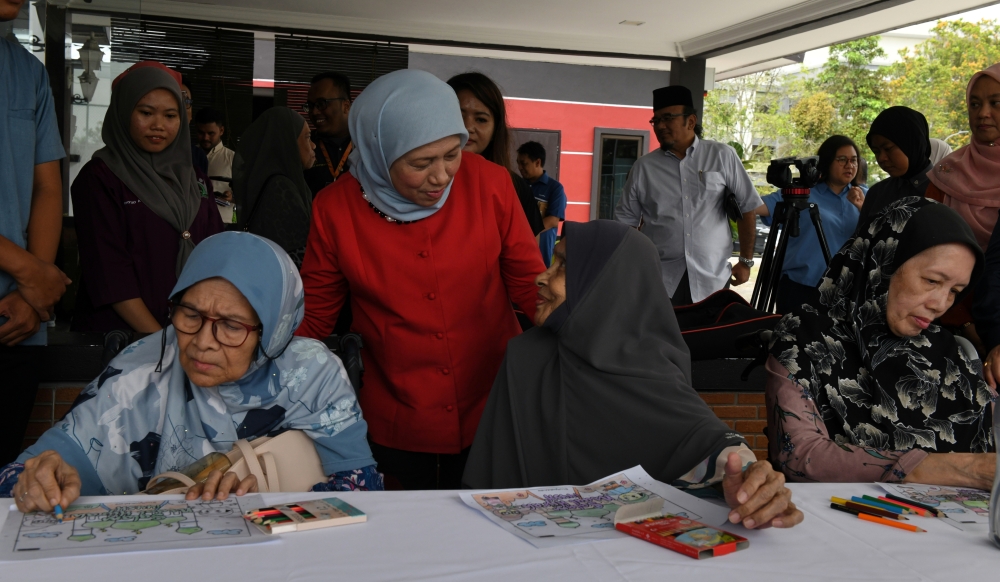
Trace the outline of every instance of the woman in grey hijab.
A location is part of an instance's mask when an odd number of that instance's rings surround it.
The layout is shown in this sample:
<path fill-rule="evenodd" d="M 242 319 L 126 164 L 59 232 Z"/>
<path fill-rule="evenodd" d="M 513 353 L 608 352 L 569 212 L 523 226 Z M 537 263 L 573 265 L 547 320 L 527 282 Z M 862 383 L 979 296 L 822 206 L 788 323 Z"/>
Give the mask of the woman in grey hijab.
<path fill-rule="evenodd" d="M 312 194 L 305 180 L 304 171 L 313 166 L 315 155 L 310 138 L 310 131 L 301 115 L 286 107 L 274 107 L 266 111 L 242 134 L 233 163 L 233 190 L 236 201 L 238 229 L 271 239 L 288 252 L 297 267 L 301 267 L 309 229 L 312 205 Z"/>
<path fill-rule="evenodd" d="M 766 461 L 758 462 L 742 437 L 719 420 L 691 387 L 690 358 L 660 276 L 658 253 L 650 241 L 635 230 L 614 221 L 600 220 L 587 223 L 566 223 L 550 269 L 538 277 L 539 294 L 536 327 L 511 340 L 482 417 L 463 477 L 463 485 L 478 489 L 583 484 L 640 464 L 653 478 L 691 489 L 721 482 L 735 522 L 751 527 L 768 524 L 787 528 L 802 520 L 782 479 Z"/>
<path fill-rule="evenodd" d="M 82 273 L 73 330 L 106 332 L 117 328 L 151 334 L 167 324 L 167 297 L 195 244 L 224 229 L 206 177 L 198 175 L 192 164 L 188 123 L 179 86 L 180 75 L 158 62 L 148 61 L 134 65 L 115 79 L 102 133 L 105 147 L 97 151 L 72 184 L 72 194 Z"/>

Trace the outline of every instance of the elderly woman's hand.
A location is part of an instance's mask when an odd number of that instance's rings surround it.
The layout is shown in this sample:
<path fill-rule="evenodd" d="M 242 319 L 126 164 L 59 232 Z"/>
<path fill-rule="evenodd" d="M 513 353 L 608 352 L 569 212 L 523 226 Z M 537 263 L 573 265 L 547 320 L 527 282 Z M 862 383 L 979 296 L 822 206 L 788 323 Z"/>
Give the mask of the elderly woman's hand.
<path fill-rule="evenodd" d="M 229 471 L 223 475 L 222 471 L 214 470 L 209 475 L 204 482 L 192 486 L 186 495 L 186 500 L 196 500 L 200 495 L 203 501 L 210 501 L 214 498 L 218 500 L 225 500 L 232 491 L 238 496 L 259 491 L 256 477 L 250 475 L 241 481 L 235 473 Z"/>
<path fill-rule="evenodd" d="M 64 509 L 79 497 L 81 485 L 79 475 L 75 468 L 65 462 L 57 452 L 48 450 L 26 461 L 13 490 L 13 494 L 18 510 L 24 513 L 32 511 L 50 512 L 58 504 Z"/>
<path fill-rule="evenodd" d="M 742 523 L 746 527 L 751 529 L 772 526 L 780 528 L 792 527 L 802 521 L 803 515 L 791 501 L 791 491 L 784 486 L 784 474 L 774 471 L 768 461 L 758 461 L 752 464 L 745 470 L 741 469 L 742 464 L 738 453 L 730 453 L 727 460 L 723 482 L 723 488 L 728 505 L 733 508 L 729 518 L 732 523 Z"/>

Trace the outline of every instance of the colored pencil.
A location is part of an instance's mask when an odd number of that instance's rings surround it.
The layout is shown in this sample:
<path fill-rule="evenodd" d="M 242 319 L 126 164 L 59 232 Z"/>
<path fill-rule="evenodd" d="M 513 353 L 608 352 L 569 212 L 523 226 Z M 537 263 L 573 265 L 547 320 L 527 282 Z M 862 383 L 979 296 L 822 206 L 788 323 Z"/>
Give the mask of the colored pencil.
<path fill-rule="evenodd" d="M 857 517 L 862 520 L 897 528 L 912 532 L 926 533 L 926 530 L 910 524 L 905 524 L 890 520 L 875 516 L 872 516 L 861 512 Z"/>
<path fill-rule="evenodd" d="M 906 521 L 907 518 L 899 514 L 866 505 L 853 502 L 847 502 L 844 506 L 853 510 L 890 519 L 902 520 Z"/>
<path fill-rule="evenodd" d="M 930 514 L 927 510 L 910 505 L 903 502 L 899 501 L 892 500 L 887 497 L 880 496 L 879 499 L 885 502 L 889 502 L 906 508 L 919 515 L 927 518 Z"/>
<path fill-rule="evenodd" d="M 862 500 L 855 497 L 850 500 L 836 497 L 831 497 L 832 502 L 842 505 L 853 504 L 860 505 L 864 507 L 898 515 L 902 513 L 901 511 L 891 511 L 880 505 L 876 506 L 874 503 Z"/>
<path fill-rule="evenodd" d="M 63 523 L 64 519 L 64 512 L 60 504 L 56 504 L 54 508 L 54 515 L 59 523 Z"/>
<path fill-rule="evenodd" d="M 904 502 L 908 504 L 928 511 L 938 517 L 945 517 L 945 514 L 939 509 L 935 507 L 908 499 L 889 493 L 887 493 L 887 497 L 894 501 Z"/>
<path fill-rule="evenodd" d="M 872 501 L 859 497 L 855 496 L 851 498 L 851 501 L 878 508 L 895 513 L 900 514 L 904 513 L 904 510 L 896 507 L 887 505 L 881 502 Z"/>
<path fill-rule="evenodd" d="M 902 506 L 896 503 L 889 500 L 882 500 L 877 497 L 867 495 L 863 495 L 862 498 L 868 501 L 874 502 L 880 505 L 886 505 L 892 508 L 901 510 L 903 514 L 908 514 L 913 512 L 910 508 Z"/>

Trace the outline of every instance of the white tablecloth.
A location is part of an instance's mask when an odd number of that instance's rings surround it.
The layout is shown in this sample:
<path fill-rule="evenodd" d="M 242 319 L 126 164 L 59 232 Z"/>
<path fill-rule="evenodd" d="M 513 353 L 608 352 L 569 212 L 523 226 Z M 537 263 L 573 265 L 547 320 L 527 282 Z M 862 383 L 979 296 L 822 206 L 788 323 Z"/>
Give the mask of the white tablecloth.
<path fill-rule="evenodd" d="M 246 546 L 123 554 L 1 563 L 0 580 L 18 582 L 29 580 L 94 582 L 167 580 L 176 581 L 228 580 L 351 581 L 402 580 L 492 580 L 511 582 L 538 580 L 610 581 L 671 580 L 752 582 L 820 580 L 979 581 L 1000 579 L 1000 550 L 987 540 L 985 533 L 962 532 L 932 517 L 911 519 L 929 533 L 912 533 L 862 521 L 829 508 L 829 497 L 872 494 L 881 490 L 870 484 L 791 484 L 795 501 L 806 515 L 804 522 L 791 530 L 746 531 L 740 526 L 731 529 L 751 539 L 750 548 L 728 556 L 698 561 L 632 537 L 540 550 L 502 530 L 462 503 L 455 492 L 367 492 L 335 494 L 369 514 L 368 523 L 284 535 L 278 542 Z M 331 494 L 264 494 L 268 503 L 325 497 Z M 8 504 L 0 508 L 0 520 L 6 519 Z"/>

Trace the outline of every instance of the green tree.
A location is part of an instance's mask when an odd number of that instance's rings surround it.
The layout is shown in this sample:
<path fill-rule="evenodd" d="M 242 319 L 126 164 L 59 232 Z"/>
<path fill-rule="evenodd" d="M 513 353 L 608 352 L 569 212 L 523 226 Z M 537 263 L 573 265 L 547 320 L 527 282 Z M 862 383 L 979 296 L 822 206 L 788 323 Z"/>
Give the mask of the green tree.
<path fill-rule="evenodd" d="M 705 101 L 703 123 L 706 137 L 732 145 L 741 153 L 743 161 L 760 160 L 770 155 L 782 141 L 787 142 L 791 129 L 787 123 L 786 92 L 783 83 L 785 79 L 780 70 L 773 69 L 717 82 L 714 90 L 710 91 Z"/>
<path fill-rule="evenodd" d="M 885 70 L 873 64 L 876 59 L 886 57 L 886 52 L 879 46 L 880 36 L 872 36 L 830 46 L 830 56 L 821 71 L 808 85 L 811 93 L 824 93 L 828 95 L 830 103 L 836 106 L 837 115 L 829 131 L 848 136 L 862 147 L 871 123 L 880 112 L 889 106 L 889 85 Z"/>
<path fill-rule="evenodd" d="M 928 119 L 931 137 L 946 139 L 954 149 L 969 142 L 966 96 L 966 87 L 973 74 L 1000 61 L 1000 26 L 996 21 L 986 20 L 975 23 L 957 20 L 939 22 L 933 30 L 933 35 L 915 47 L 913 51 L 901 50 L 902 60 L 891 67 L 891 86 L 895 103 L 913 108 L 923 113 Z"/>

